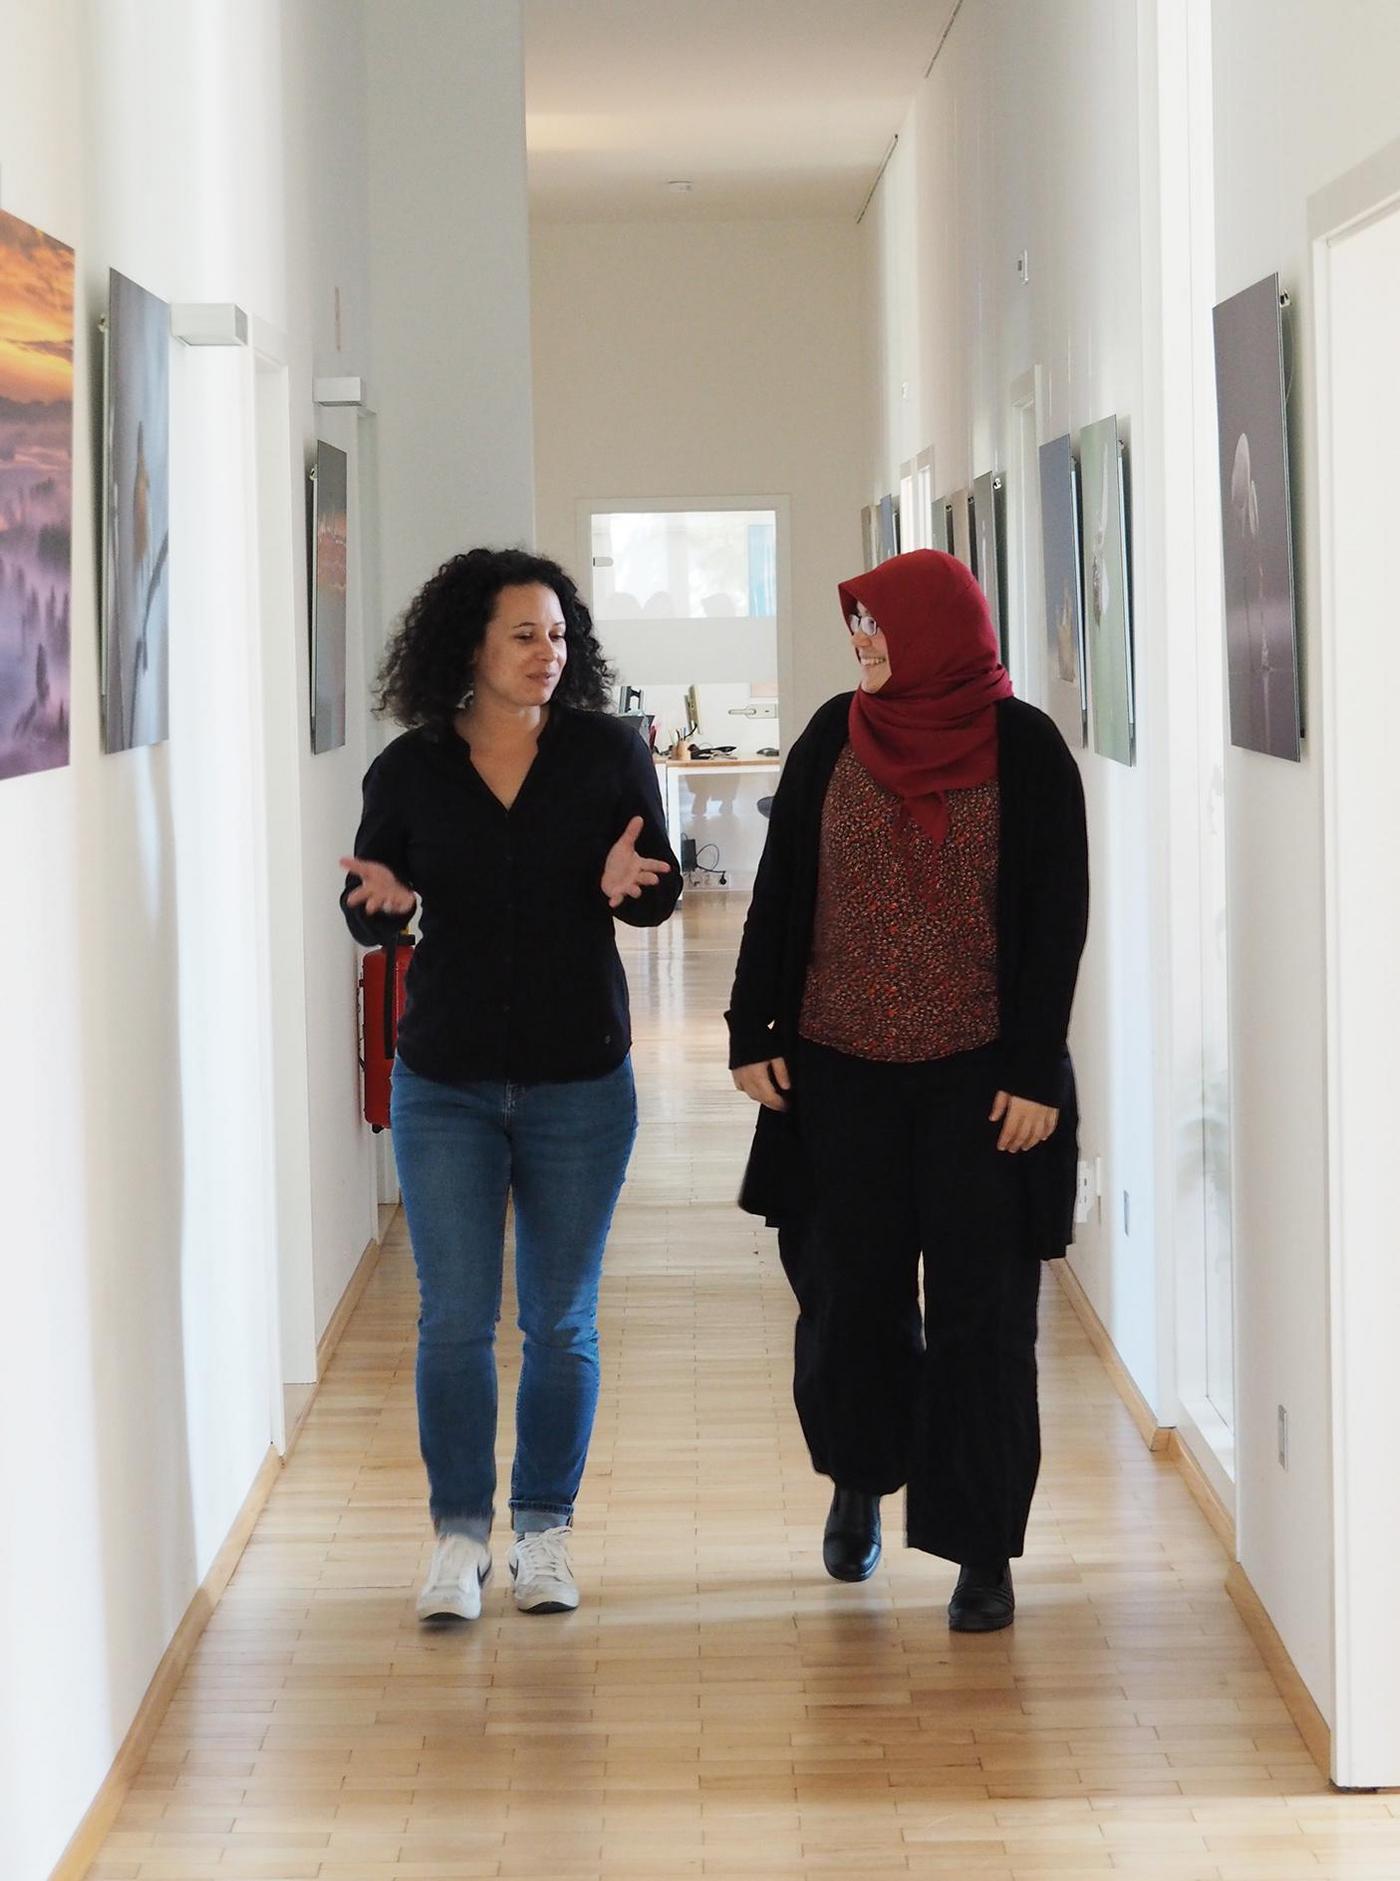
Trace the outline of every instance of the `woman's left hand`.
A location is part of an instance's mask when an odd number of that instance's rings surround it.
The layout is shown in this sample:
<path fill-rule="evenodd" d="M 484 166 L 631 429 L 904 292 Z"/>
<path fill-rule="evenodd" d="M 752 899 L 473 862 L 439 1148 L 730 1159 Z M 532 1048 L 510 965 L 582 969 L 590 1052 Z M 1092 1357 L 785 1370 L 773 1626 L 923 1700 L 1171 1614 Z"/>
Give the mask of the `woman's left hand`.
<path fill-rule="evenodd" d="M 997 1146 L 999 1150 L 1015 1153 L 1033 1148 L 1046 1141 L 1054 1133 L 1059 1121 L 1059 1110 L 999 1091 L 996 1095 L 990 1115 L 990 1122 L 1003 1124 Z"/>
<path fill-rule="evenodd" d="M 616 909 L 624 898 L 639 899 L 644 888 L 654 886 L 671 868 L 670 862 L 639 856 L 636 851 L 636 842 L 644 827 L 644 818 L 635 815 L 609 853 L 602 873 L 601 888 L 611 908 Z"/>

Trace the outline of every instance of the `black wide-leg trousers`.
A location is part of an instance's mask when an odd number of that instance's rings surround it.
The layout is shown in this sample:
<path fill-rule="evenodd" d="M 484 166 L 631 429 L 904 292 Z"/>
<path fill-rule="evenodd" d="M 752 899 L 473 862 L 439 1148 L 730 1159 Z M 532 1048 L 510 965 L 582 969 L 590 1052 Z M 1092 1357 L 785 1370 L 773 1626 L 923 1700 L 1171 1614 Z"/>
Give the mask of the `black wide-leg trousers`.
<path fill-rule="evenodd" d="M 1040 1459 L 1035 1346 L 1041 1262 L 1029 1248 L 1023 1158 L 996 1149 L 999 1127 L 988 1120 L 997 1087 L 998 1054 L 991 1048 L 919 1065 L 876 1064 L 803 1042 L 792 1066 L 796 1115 L 811 1204 L 780 1231 L 780 1254 L 799 1306 L 795 1345 L 795 1402 L 815 1469 L 841 1486 L 883 1496 L 907 1485 L 908 1545 L 959 1562 L 991 1563 L 1020 1555 Z"/>

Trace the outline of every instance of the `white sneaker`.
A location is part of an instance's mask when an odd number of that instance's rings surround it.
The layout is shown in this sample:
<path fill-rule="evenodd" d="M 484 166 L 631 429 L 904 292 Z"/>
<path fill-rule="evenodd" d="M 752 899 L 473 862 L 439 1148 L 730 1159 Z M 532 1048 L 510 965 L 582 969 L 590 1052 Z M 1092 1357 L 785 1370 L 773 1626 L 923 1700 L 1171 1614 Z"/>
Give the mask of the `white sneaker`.
<path fill-rule="evenodd" d="M 429 1573 L 416 1602 L 419 1620 L 447 1617 L 469 1620 L 478 1618 L 481 1611 L 481 1591 L 490 1575 L 492 1566 L 489 1548 L 483 1543 L 466 1534 L 450 1533 L 438 1537 Z"/>
<path fill-rule="evenodd" d="M 535 1613 L 558 1613 L 578 1608 L 580 1596 L 568 1556 L 569 1527 L 557 1526 L 544 1531 L 528 1533 L 516 1539 L 509 1556 L 509 1569 L 514 1585 L 514 1600 L 521 1611 Z"/>

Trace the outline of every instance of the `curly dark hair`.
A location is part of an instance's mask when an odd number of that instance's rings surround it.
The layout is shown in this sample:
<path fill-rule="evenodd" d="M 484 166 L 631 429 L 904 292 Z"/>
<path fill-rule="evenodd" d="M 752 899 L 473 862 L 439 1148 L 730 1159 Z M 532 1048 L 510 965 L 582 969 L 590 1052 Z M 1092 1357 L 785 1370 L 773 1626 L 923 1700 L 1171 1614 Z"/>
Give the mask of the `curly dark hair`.
<path fill-rule="evenodd" d="M 557 703 L 596 710 L 609 705 L 613 676 L 595 636 L 591 615 L 572 580 L 556 562 L 522 550 L 478 547 L 450 558 L 428 579 L 411 602 L 385 652 L 377 683 L 376 709 L 405 726 L 447 729 L 470 687 L 475 658 L 503 588 L 540 583 L 554 591 L 564 618 L 568 656 L 554 698 Z"/>

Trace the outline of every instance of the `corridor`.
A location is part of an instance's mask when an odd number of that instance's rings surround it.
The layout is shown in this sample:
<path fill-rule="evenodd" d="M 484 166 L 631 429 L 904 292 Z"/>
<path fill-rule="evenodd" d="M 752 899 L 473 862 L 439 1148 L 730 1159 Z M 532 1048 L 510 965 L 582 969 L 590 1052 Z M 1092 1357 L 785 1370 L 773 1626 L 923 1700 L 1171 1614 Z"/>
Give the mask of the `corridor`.
<path fill-rule="evenodd" d="M 865 1587 L 824 1579 L 818 1541 L 826 1497 L 807 1464 L 788 1397 L 789 1300 L 769 1234 L 731 1206 L 752 1113 L 729 1086 L 720 1020 L 738 932 L 729 896 L 695 897 L 667 930 L 623 934 L 636 1007 L 643 1127 L 604 1282 L 604 1402 L 576 1533 L 583 1608 L 562 1619 L 518 1615 L 505 1588 L 503 1531 L 481 1622 L 446 1632 L 419 1629 L 412 1596 L 429 1551 L 412 1397 L 414 1285 L 401 1219 L 330 1367 L 300 1438 L 90 1878 L 97 1881 L 460 1881 L 489 1876 L 610 1878 L 940 1876 L 995 1881 L 1116 1875 L 1147 1881 L 1278 1881 L 1400 1876 L 1400 1797 L 1336 1795 L 1319 1775 L 1222 1587 L 1228 1561 L 1171 1464 L 1150 1456 L 1050 1274 L 1042 1293 L 1046 1462 L 1011 1633 L 951 1638 L 942 1617 L 954 1570 L 901 1549 L 892 1507 L 885 1564 Z M 503 1412 L 514 1380 L 509 1310 L 503 1330 Z"/>

